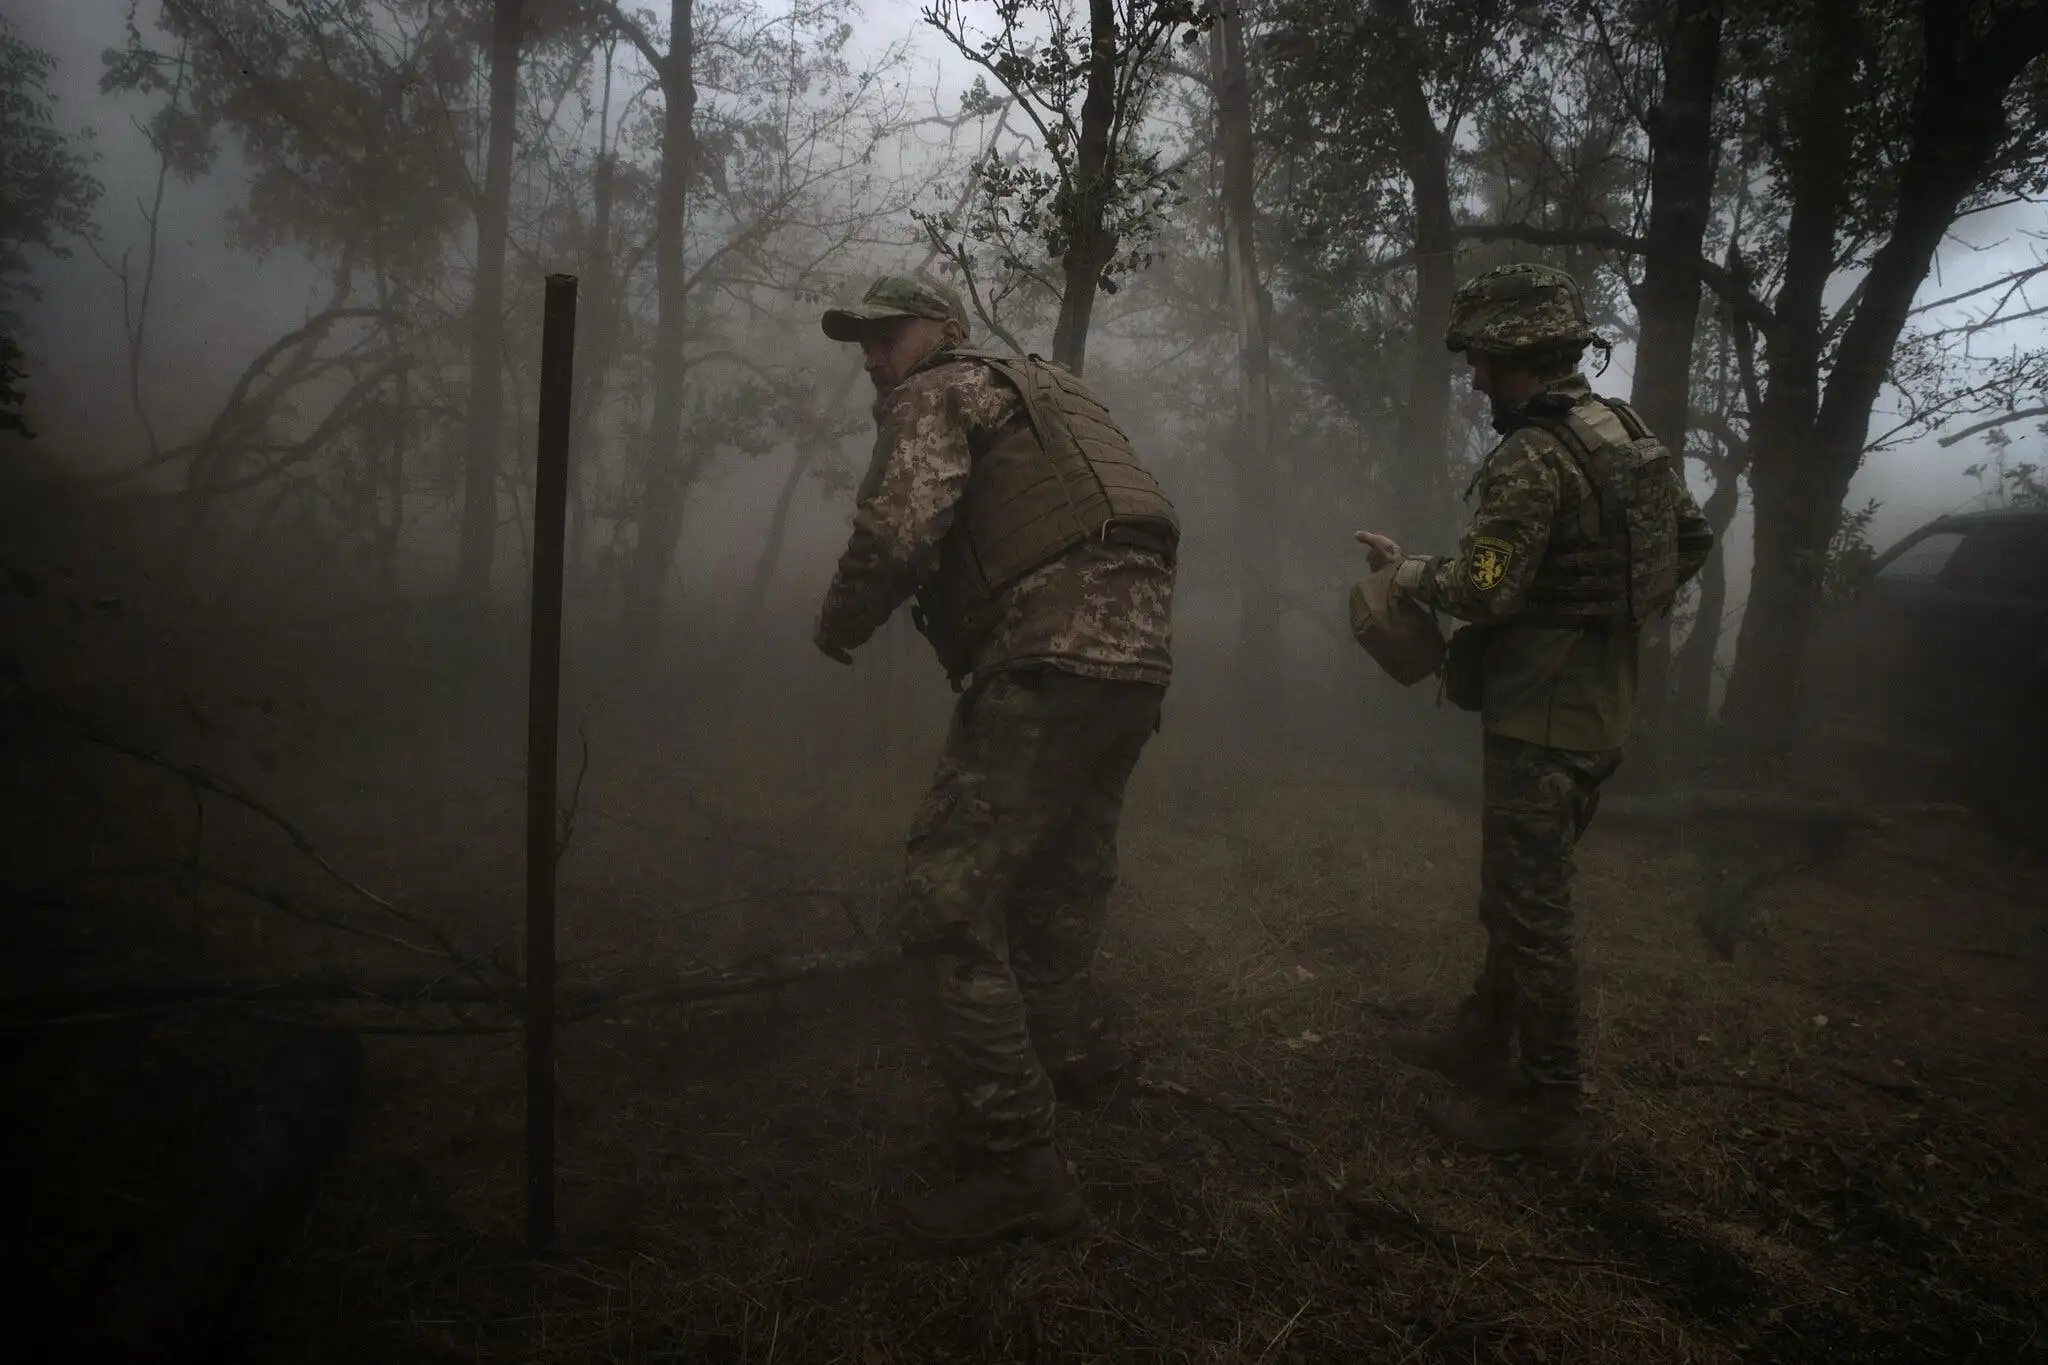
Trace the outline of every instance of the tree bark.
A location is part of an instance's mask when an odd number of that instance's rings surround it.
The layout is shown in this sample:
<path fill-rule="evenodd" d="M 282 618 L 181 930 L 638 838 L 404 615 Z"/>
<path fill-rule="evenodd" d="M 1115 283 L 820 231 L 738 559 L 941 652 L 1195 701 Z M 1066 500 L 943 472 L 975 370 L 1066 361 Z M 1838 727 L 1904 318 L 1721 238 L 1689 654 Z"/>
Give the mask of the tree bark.
<path fill-rule="evenodd" d="M 1796 720 L 1805 648 L 1819 604 L 1826 554 L 1848 486 L 1865 453 L 1870 415 L 1913 300 L 1965 199 L 1983 180 L 2007 132 L 2005 95 L 2030 60 L 2048 50 L 2048 14 L 2033 6 L 2014 7 L 1981 34 L 1972 34 L 1973 9 L 1932 4 L 1921 11 L 1924 60 L 1908 121 L 1908 147 L 1890 232 L 1873 257 L 1853 314 L 1836 351 L 1824 396 L 1818 389 L 1821 292 L 1832 256 L 1835 223 L 1845 198 L 1840 157 L 1823 162 L 1843 137 L 1844 43 L 1824 41 L 1803 118 L 1807 157 L 1794 186 L 1794 210 L 1780 314 L 1785 334 L 1771 348 L 1771 384 L 1755 445 L 1751 481 L 1756 503 L 1756 569 L 1725 710 L 1737 758 L 1752 763 L 1787 752 Z M 1793 311 L 1784 305 L 1796 273 L 1802 290 Z M 1802 225 L 1801 211 L 1811 194 L 1816 206 Z"/>
<path fill-rule="evenodd" d="M 1715 143 L 1712 122 L 1724 0 L 1687 0 L 1679 6 L 1665 45 L 1663 94 L 1651 117 L 1650 211 L 1642 280 L 1635 300 L 1641 322 L 1631 403 L 1674 452 L 1682 452 L 1689 421 L 1692 354 L 1699 323 L 1701 247 L 1710 215 L 1715 172 Z"/>
<path fill-rule="evenodd" d="M 398 600 L 398 556 L 405 514 L 404 483 L 411 426 L 409 370 L 401 367 L 392 378 L 392 410 L 386 430 L 386 448 L 382 468 L 371 477 L 370 515 L 376 538 L 376 555 L 379 595 L 388 604 Z M 393 294 L 381 243 L 373 240 L 376 290 L 387 337 L 395 341 Z M 388 522 L 378 518 L 375 492 L 379 474 L 388 485 L 391 505 Z"/>
<path fill-rule="evenodd" d="M 1402 164 L 1414 198 L 1416 287 L 1415 345 L 1396 442 L 1394 519 L 1388 528 L 1398 539 L 1419 545 L 1435 543 L 1452 531 L 1451 498 L 1446 475 L 1452 356 L 1439 339 L 1457 285 L 1455 221 L 1449 167 L 1451 139 L 1436 123 L 1420 78 L 1419 43 L 1410 0 L 1373 0 L 1374 11 L 1393 39 L 1395 57 L 1406 77 L 1395 83 L 1393 111 L 1400 138 Z"/>
<path fill-rule="evenodd" d="M 1225 250 L 1239 332 L 1239 437 L 1232 462 L 1237 498 L 1239 556 L 1239 687 L 1248 717 L 1273 714 L 1271 682 L 1277 648 L 1276 483 L 1272 435 L 1270 301 L 1259 274 L 1256 235 L 1256 174 L 1248 71 L 1241 10 L 1225 6 L 1211 33 L 1211 51 L 1224 189 Z"/>
<path fill-rule="evenodd" d="M 694 118 L 696 101 L 692 0 L 671 0 L 670 48 L 659 73 L 665 100 L 662 161 L 658 186 L 655 256 L 658 319 L 652 359 L 654 391 L 647 441 L 645 483 L 638 535 L 626 581 L 621 643 L 636 655 L 654 645 L 665 585 L 679 540 L 683 503 L 694 461 L 685 462 L 679 448 L 686 373 L 684 348 L 687 295 L 684 249 L 689 181 L 695 157 Z"/>
<path fill-rule="evenodd" d="M 584 480 L 592 455 L 590 439 L 602 401 L 616 343 L 617 323 L 612 262 L 612 229 L 615 199 L 616 159 L 611 146 L 610 109 L 613 53 L 607 45 L 599 141 L 593 175 L 592 223 L 583 266 L 583 298 L 579 307 L 580 339 L 576 369 L 577 387 L 570 444 L 569 526 L 566 559 L 571 584 L 576 582 L 584 564 L 587 550 L 590 515 Z"/>
<path fill-rule="evenodd" d="M 1660 436 L 1682 465 L 1689 417 L 1692 358 L 1701 305 L 1700 252 L 1710 214 L 1715 172 L 1715 146 L 1712 117 L 1719 64 L 1723 0 L 1686 0 L 1678 6 L 1664 45 L 1662 95 L 1650 118 L 1650 210 L 1642 281 L 1635 300 L 1640 321 L 1632 402 L 1651 430 Z M 1658 616 L 1645 627 L 1637 728 L 1640 757 L 1654 770 L 1666 753 L 1672 661 L 1669 617 Z"/>
<path fill-rule="evenodd" d="M 1701 509 L 1714 531 L 1715 544 L 1700 572 L 1694 625 L 1672 662 L 1671 719 L 1682 729 L 1703 731 L 1711 708 L 1712 681 L 1727 604 L 1725 538 L 1739 504 L 1741 467 L 1731 454 L 1715 464 L 1716 487 Z"/>
<path fill-rule="evenodd" d="M 1753 571 L 1736 661 L 1723 711 L 1727 758 L 1742 765 L 1764 756 L 1764 744 L 1788 741 L 1798 652 L 1803 646 L 1824 567 L 1806 548 L 1828 544 L 1847 479 L 1832 497 L 1810 444 L 1819 403 L 1825 290 L 1834 270 L 1838 226 L 1849 199 L 1847 177 L 1849 122 L 1841 112 L 1850 106 L 1860 44 L 1853 39 L 1856 23 L 1845 0 L 1820 6 L 1808 36 L 1817 57 L 1795 105 L 1800 153 L 1787 169 L 1791 198 L 1782 281 L 1775 303 L 1776 324 L 1766 335 L 1769 379 L 1762 406 L 1752 420 L 1750 478 L 1755 507 Z"/>
<path fill-rule="evenodd" d="M 1064 290 L 1053 339 L 1053 359 L 1078 374 L 1084 369 L 1089 328 L 1102 270 L 1114 256 L 1116 243 L 1107 230 L 1105 215 L 1115 171 L 1113 137 L 1118 56 L 1117 0 L 1090 0 L 1090 56 L 1073 183 L 1070 192 L 1067 250 L 1062 259 Z"/>
<path fill-rule="evenodd" d="M 470 312 L 468 417 L 464 461 L 464 513 L 458 551 L 458 589 L 464 596 L 479 602 L 489 594 L 498 511 L 497 476 L 502 417 L 501 357 L 511 173 L 514 149 L 523 0 L 494 0 L 491 25 L 489 123 L 484 186 L 477 210 L 477 263 Z"/>

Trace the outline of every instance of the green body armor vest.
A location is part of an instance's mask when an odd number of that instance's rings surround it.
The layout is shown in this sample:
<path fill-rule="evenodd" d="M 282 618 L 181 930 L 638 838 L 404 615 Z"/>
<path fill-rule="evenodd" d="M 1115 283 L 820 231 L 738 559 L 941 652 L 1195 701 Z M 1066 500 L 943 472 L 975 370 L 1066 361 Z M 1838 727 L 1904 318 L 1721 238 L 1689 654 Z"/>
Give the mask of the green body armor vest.
<path fill-rule="evenodd" d="M 918 594 L 918 624 L 954 680 L 971 670 L 975 646 L 992 622 L 995 599 L 1014 582 L 1090 539 L 1151 549 L 1171 565 L 1178 549 L 1179 525 L 1176 511 L 1158 483 L 1135 457 L 1129 440 L 1094 393 L 1069 370 L 1035 356 L 1017 357 L 957 347 L 936 352 L 923 367 L 960 362 L 983 364 L 1019 394 L 1027 420 L 1000 434 L 987 448 L 974 450 L 972 470 L 934 577 Z"/>
<path fill-rule="evenodd" d="M 1679 505 L 1677 475 L 1668 452 L 1627 404 L 1595 396 L 1566 408 L 1531 401 L 1521 421 L 1554 435 L 1582 474 L 1599 511 L 1599 532 L 1588 536 L 1582 517 L 1560 525 L 1529 589 L 1526 606 L 1516 619 L 1535 626 L 1631 626 L 1670 606 L 1676 594 L 1677 528 Z"/>

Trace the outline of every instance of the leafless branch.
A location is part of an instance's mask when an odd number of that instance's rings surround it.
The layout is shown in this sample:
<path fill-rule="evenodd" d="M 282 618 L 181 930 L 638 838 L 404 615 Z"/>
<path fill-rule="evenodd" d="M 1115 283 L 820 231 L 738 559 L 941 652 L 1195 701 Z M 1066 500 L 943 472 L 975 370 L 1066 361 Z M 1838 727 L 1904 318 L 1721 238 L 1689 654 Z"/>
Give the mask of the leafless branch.
<path fill-rule="evenodd" d="M 523 986 L 517 981 L 452 980 L 448 977 L 362 977 L 334 969 L 273 978 L 161 979 L 64 986 L 12 994 L 0 1000 L 0 1022 L 12 1027 L 35 1026 L 198 1005 L 231 1006 L 298 1003 L 350 1003 L 410 1010 L 426 1005 L 483 1005 L 516 1012 L 524 1008 Z M 776 990 L 813 981 L 856 978 L 895 971 L 903 961 L 900 951 L 893 948 L 856 953 L 788 958 L 753 968 L 717 968 L 668 978 L 561 985 L 557 995 L 557 1018 L 564 1022 L 577 1022 L 635 1006 L 686 1004 Z"/>
<path fill-rule="evenodd" d="M 2018 422 L 2044 418 L 2048 418 L 2048 406 L 2037 406 L 2004 413 L 1973 424 L 1959 431 L 1941 437 L 1937 444 L 1944 448 L 1953 446 L 1970 437 Z"/>
<path fill-rule="evenodd" d="M 480 982 L 484 981 L 475 958 L 460 951 L 442 930 L 363 886 L 329 861 L 296 824 L 228 777 L 194 765 L 182 763 L 144 747 L 121 740 L 75 708 L 51 696 L 14 674 L 7 679 L 27 700 L 92 744 L 171 774 L 192 785 L 241 806 L 282 833 L 293 848 L 345 888 L 392 919 L 424 936 L 449 961 Z"/>
<path fill-rule="evenodd" d="M 1914 306 L 1907 316 L 1916 316 L 1950 306 L 1999 289 L 2011 290 L 2044 273 L 2048 273 L 2048 263 L 2039 263 L 2033 266 L 1989 282 L 1927 303 Z"/>
<path fill-rule="evenodd" d="M 578 771 L 567 801 L 560 810 L 555 855 L 558 862 L 568 850 L 574 837 L 576 818 L 580 810 L 581 794 L 590 763 L 590 749 L 586 718 L 579 719 L 578 730 L 581 757 Z"/>

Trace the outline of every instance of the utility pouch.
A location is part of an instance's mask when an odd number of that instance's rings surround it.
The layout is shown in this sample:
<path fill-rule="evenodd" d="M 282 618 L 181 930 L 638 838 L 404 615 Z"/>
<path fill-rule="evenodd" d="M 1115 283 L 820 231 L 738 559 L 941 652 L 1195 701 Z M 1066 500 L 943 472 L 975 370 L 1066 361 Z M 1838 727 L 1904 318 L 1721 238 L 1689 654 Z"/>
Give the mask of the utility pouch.
<path fill-rule="evenodd" d="M 1494 634 L 1493 628 L 1467 624 L 1453 633 L 1447 644 L 1442 676 L 1442 693 L 1454 706 L 1467 711 L 1480 711 L 1483 701 L 1485 656 Z"/>

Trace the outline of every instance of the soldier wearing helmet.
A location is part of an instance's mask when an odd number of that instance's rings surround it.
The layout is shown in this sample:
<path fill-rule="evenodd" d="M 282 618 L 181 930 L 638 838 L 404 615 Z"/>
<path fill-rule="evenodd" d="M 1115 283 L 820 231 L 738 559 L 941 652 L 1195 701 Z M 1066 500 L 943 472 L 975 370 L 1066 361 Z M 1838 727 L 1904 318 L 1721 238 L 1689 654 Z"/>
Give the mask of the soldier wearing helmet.
<path fill-rule="evenodd" d="M 1620 763 L 1637 696 L 1639 630 L 1701 568 L 1713 538 L 1671 455 L 1626 404 L 1594 395 L 1578 366 L 1586 346 L 1596 343 L 1576 281 L 1559 269 L 1525 262 L 1491 269 L 1466 282 L 1454 296 L 1445 344 L 1468 357 L 1474 389 L 1490 398 L 1499 443 L 1486 457 L 1465 496 L 1476 504 L 1455 556 L 1409 555 L 1383 534 L 1358 532 L 1375 572 L 1392 568 L 1391 594 L 1465 623 L 1450 640 L 1443 671 L 1446 696 L 1481 715 L 1484 733 L 1481 901 L 1488 950 L 1476 983 L 1446 1032 L 1396 1037 L 1395 1056 L 1456 1080 L 1467 1094 L 1427 1112 L 1429 1126 L 1448 1139 L 1487 1150 L 1571 1153 L 1585 1146 L 1571 900 L 1574 846 L 1595 813 L 1600 787 Z"/>
<path fill-rule="evenodd" d="M 1058 1234 L 1083 1216 L 1079 1188 L 1053 1145 L 1055 1095 L 1082 1101 L 1125 1060 L 1094 1024 L 1089 975 L 1116 872 L 1116 842 L 1125 785 L 1158 722 L 1171 671 L 1170 634 L 1178 524 L 1174 508 L 1100 400 L 1075 374 L 1049 362 L 970 348 L 966 312 L 950 287 L 920 275 L 880 278 L 857 305 L 824 313 L 825 335 L 861 345 L 876 394 L 877 448 L 857 498 L 852 530 L 815 625 L 816 647 L 842 663 L 906 601 L 960 695 L 932 785 L 911 826 L 899 924 L 923 1041 L 955 1101 L 954 1138 L 960 1178 L 905 1207 L 905 1230 L 940 1249 L 967 1250 L 1003 1236 Z"/>

